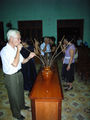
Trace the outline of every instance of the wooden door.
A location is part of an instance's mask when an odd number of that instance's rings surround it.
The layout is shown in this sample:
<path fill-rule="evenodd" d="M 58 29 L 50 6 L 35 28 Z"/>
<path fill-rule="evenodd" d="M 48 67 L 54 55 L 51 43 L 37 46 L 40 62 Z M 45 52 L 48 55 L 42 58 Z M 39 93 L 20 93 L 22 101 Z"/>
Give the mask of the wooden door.
<path fill-rule="evenodd" d="M 32 21 L 18 21 L 18 27 L 21 33 L 22 39 L 29 38 L 27 39 L 32 39 L 32 41 L 35 37 L 36 38 L 40 41 L 42 37 L 42 21 L 40 20 L 34 20 Z"/>
<path fill-rule="evenodd" d="M 57 20 L 57 41 L 59 42 L 62 38 L 63 35 L 71 35 L 69 36 L 74 37 L 75 41 L 76 39 L 77 41 L 78 37 L 81 37 L 82 41 L 83 39 L 83 28 L 84 20 L 82 19 L 67 19 L 69 20 L 65 19 L 67 20 Z"/>
<path fill-rule="evenodd" d="M 3 41 L 4 41 L 4 33 L 3 22 L 0 22 L 0 42 Z"/>

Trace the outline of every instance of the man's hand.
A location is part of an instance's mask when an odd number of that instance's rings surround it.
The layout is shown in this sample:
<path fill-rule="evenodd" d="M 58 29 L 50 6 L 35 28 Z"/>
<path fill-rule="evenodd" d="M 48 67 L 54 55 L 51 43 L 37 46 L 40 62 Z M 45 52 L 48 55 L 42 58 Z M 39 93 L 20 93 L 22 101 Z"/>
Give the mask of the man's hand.
<path fill-rule="evenodd" d="M 22 48 L 22 44 L 18 44 L 17 47 L 17 51 L 16 55 L 12 64 L 14 67 L 17 67 L 19 62 L 20 55 L 20 51 Z"/>
<path fill-rule="evenodd" d="M 20 52 L 23 46 L 21 45 L 23 44 L 19 44 L 17 47 L 17 50 Z"/>

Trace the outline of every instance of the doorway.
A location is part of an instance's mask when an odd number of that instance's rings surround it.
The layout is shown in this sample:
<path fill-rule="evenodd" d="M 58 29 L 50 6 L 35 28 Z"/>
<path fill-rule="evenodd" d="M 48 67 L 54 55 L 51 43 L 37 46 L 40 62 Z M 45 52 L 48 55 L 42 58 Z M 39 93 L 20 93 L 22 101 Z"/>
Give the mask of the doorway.
<path fill-rule="evenodd" d="M 81 37 L 82 41 L 83 39 L 83 30 L 84 20 L 82 19 L 72 19 L 74 20 L 71 19 L 69 20 L 57 20 L 57 42 L 58 42 L 62 39 L 63 35 L 69 35 L 74 38 L 75 42 L 77 42 L 78 37 Z"/>
<path fill-rule="evenodd" d="M 0 50 L 4 47 L 5 43 L 4 38 L 4 33 L 3 22 L 0 22 Z M 0 58 L 0 69 L 2 67 L 1 56 Z"/>
<path fill-rule="evenodd" d="M 4 41 L 4 33 L 3 22 L 0 22 L 0 42 L 3 41 Z"/>
<path fill-rule="evenodd" d="M 34 20 L 32 21 L 18 21 L 18 26 L 19 30 L 21 33 L 22 39 L 23 39 L 27 38 L 31 40 L 32 38 L 32 41 L 35 37 L 36 38 L 40 41 L 42 37 L 42 21 L 40 20 Z"/>

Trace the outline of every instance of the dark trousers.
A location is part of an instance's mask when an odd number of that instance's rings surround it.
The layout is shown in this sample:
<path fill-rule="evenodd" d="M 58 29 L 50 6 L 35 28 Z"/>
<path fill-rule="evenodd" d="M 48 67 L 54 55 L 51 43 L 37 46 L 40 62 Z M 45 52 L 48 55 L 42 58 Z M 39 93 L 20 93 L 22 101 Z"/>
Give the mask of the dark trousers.
<path fill-rule="evenodd" d="M 9 103 L 10 101 L 10 106 L 12 113 L 13 116 L 17 118 L 20 116 L 20 110 L 24 108 L 25 104 L 24 97 L 24 93 L 23 80 L 23 76 L 21 72 L 17 72 L 19 73 L 16 73 L 12 75 L 6 75 L 5 73 L 5 80 L 4 78 L 6 88 L 8 93 Z"/>
<path fill-rule="evenodd" d="M 66 82 L 68 82 L 72 83 L 74 80 L 74 64 L 73 62 L 70 66 L 70 70 L 67 71 L 66 69 L 68 65 L 69 64 L 63 64 L 62 69 L 62 74 L 61 72 L 62 76 Z"/>

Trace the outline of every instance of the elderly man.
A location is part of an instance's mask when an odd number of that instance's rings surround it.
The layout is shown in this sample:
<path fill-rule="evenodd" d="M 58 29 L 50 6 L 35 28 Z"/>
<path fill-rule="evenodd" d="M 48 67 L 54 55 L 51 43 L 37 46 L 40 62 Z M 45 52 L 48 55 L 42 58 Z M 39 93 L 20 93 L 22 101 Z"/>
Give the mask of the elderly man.
<path fill-rule="evenodd" d="M 45 53 L 51 52 L 49 41 L 49 39 L 50 38 L 46 37 L 45 36 L 44 41 L 40 46 L 41 51 L 41 55 L 44 56 Z"/>
<path fill-rule="evenodd" d="M 17 118 L 19 120 L 24 120 L 25 118 L 26 117 L 22 116 L 20 112 L 22 108 L 23 109 L 27 110 L 30 108 L 27 106 L 25 106 L 24 94 L 23 81 L 23 77 L 21 71 L 21 64 L 23 64 L 27 62 L 36 55 L 32 51 L 26 59 L 22 58 L 24 57 L 20 54 L 20 50 L 22 49 L 22 44 L 20 44 L 21 40 L 20 32 L 16 30 L 10 30 L 7 32 L 7 36 L 8 42 L 5 47 L 2 48 L 1 52 L 1 56 L 3 71 L 5 75 L 5 79 L 4 80 L 5 84 L 8 94 L 10 105 L 10 106 L 12 113 L 13 117 Z"/>

